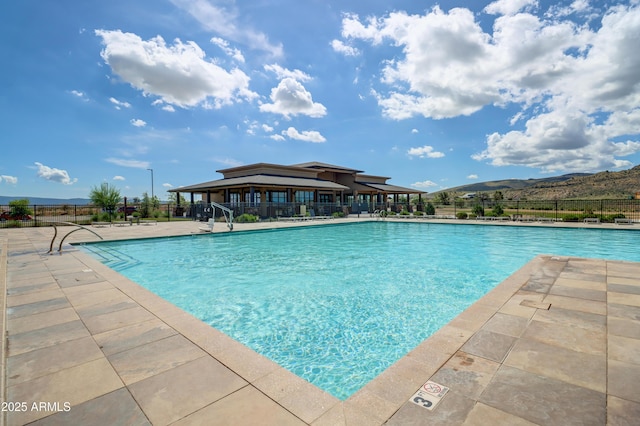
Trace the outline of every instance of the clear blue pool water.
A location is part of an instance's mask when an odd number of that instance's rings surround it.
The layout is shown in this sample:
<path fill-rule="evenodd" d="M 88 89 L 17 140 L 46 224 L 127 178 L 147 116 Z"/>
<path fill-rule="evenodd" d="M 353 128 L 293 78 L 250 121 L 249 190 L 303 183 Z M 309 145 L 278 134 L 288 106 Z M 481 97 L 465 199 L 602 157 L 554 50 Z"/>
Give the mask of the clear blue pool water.
<path fill-rule="evenodd" d="M 340 399 L 347 398 L 539 253 L 640 261 L 640 232 L 619 230 L 514 227 L 416 223 L 369 222 L 344 225 L 332 225 L 268 231 L 244 232 L 87 244 L 84 248 L 112 268 Z"/>

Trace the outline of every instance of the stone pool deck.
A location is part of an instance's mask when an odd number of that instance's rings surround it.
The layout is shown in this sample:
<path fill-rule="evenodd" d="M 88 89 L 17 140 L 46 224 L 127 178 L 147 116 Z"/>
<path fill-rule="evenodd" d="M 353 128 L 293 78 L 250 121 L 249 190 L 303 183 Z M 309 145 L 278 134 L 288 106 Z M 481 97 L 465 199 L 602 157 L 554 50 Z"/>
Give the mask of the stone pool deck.
<path fill-rule="evenodd" d="M 3 305 L 2 326 L 2 423 L 9 425 L 107 425 L 224 425 L 233 424 L 268 425 L 489 425 L 636 425 L 640 417 L 640 263 L 539 255 L 343 403 L 66 244 L 61 254 L 47 254 L 53 233 L 52 228 L 0 229 L 0 299 Z M 94 228 L 104 239 L 122 239 L 199 233 L 197 222 L 174 222 L 145 226 Z M 450 388 L 432 411 L 412 402 L 412 397 L 428 380 Z M 236 225 L 236 231 L 270 227 L 323 225 L 319 222 Z M 94 235 L 82 230 L 71 235 L 69 241 L 97 241 Z"/>

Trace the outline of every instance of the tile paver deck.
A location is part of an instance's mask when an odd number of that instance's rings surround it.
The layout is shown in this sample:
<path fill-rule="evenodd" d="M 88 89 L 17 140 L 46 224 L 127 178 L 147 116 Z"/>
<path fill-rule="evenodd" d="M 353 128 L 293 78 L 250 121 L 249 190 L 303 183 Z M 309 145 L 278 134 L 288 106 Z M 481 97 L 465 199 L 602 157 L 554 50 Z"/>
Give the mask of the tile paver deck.
<path fill-rule="evenodd" d="M 2 338 L 2 400 L 14 408 L 4 412 L 1 421 L 8 425 L 126 424 L 130 425 L 201 424 L 348 425 L 405 424 L 479 425 L 570 425 L 637 424 L 640 414 L 640 263 L 549 256 L 538 256 L 344 402 L 340 401 L 71 247 L 65 245 L 63 254 L 46 255 L 52 233 L 51 228 L 0 229 L 0 299 L 4 313 L 0 321 L 6 340 Z M 147 227 L 138 226 L 98 229 L 105 240 L 197 233 L 199 223 L 183 222 Z M 450 388 L 432 412 L 409 400 L 428 379 Z M 77 232 L 71 241 L 96 240 L 94 236 Z M 257 228 L 304 225 L 276 223 L 252 225 Z"/>

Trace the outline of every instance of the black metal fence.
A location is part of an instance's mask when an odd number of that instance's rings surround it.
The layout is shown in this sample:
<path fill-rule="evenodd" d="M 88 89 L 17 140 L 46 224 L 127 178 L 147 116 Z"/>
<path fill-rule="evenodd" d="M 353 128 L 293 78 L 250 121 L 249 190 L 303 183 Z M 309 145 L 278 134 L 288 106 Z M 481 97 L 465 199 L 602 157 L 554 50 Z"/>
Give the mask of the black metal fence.
<path fill-rule="evenodd" d="M 607 199 L 575 200 L 507 200 L 471 199 L 463 200 L 459 199 L 447 205 L 433 204 L 439 214 L 446 212 L 454 215 L 458 212 L 472 212 L 480 206 L 486 215 L 492 215 L 494 210 L 502 211 L 502 215 L 519 216 L 523 217 L 533 216 L 565 221 L 579 221 L 585 218 L 597 218 L 605 222 L 612 222 L 617 218 L 625 218 L 640 222 L 640 199 Z"/>
<path fill-rule="evenodd" d="M 617 218 L 625 218 L 640 222 L 640 199 L 568 200 L 502 200 L 478 199 L 457 199 L 448 204 L 438 204 L 433 201 L 425 201 L 419 205 L 408 205 L 404 203 L 353 203 L 348 205 L 331 203 L 228 203 L 223 205 L 234 211 L 234 218 L 248 213 L 264 220 L 300 216 L 330 216 L 372 212 L 376 210 L 385 210 L 398 213 L 405 210 L 425 212 L 428 202 L 432 203 L 437 215 L 455 216 L 459 213 L 472 213 L 481 209 L 485 215 L 492 215 L 495 211 L 511 217 L 540 217 L 566 221 L 579 221 L 588 217 L 598 218 L 604 222 L 612 222 Z M 0 228 L 46 226 L 52 223 L 69 222 L 80 224 L 90 224 L 95 221 L 115 220 L 124 219 L 125 213 L 116 211 L 109 213 L 99 207 L 90 205 L 28 205 L 26 214 L 17 214 L 9 205 L 0 205 Z M 177 218 L 186 218 L 194 220 L 206 220 L 214 215 L 222 217 L 222 210 L 214 209 L 204 203 L 196 203 L 191 205 L 179 206 L 165 204 L 151 213 L 152 217 L 170 220 Z"/>

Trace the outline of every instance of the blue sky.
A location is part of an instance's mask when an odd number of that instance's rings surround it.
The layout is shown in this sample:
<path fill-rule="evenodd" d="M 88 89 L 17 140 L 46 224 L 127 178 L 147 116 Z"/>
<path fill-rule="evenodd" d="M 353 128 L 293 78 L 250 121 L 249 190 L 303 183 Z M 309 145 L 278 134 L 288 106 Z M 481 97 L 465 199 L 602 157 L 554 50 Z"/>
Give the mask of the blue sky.
<path fill-rule="evenodd" d="M 537 0 L 457 1 L 252 0 L 152 0 L 71 1 L 13 0 L 0 6 L 0 54 L 2 58 L 0 195 L 66 198 L 87 197 L 91 188 L 104 182 L 118 186 L 123 196 L 134 197 L 151 191 L 151 172 L 153 168 L 155 194 L 165 199 L 167 189 L 221 178 L 215 170 L 259 162 L 285 164 L 318 161 L 360 169 L 368 173 L 392 177 L 390 183 L 431 192 L 473 182 L 510 178 L 534 178 L 567 173 L 627 169 L 640 163 L 640 1 Z"/>

